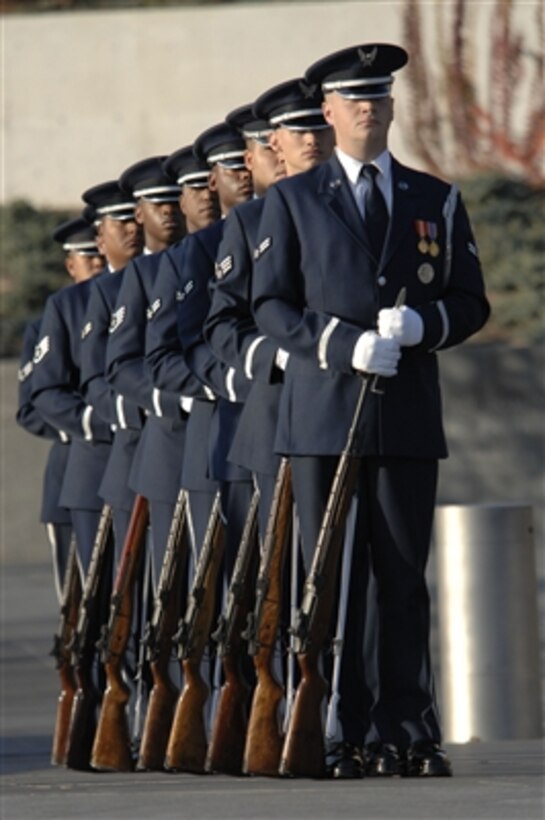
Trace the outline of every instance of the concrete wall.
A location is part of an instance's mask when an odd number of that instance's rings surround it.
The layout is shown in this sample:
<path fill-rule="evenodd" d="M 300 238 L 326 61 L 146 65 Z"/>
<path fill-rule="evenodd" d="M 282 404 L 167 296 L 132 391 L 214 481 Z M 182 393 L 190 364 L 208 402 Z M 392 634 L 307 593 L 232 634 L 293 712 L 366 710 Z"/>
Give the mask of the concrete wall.
<path fill-rule="evenodd" d="M 2 18 L 4 149 L 2 201 L 24 196 L 39 205 L 76 206 L 83 189 L 118 175 L 130 164 L 152 154 L 170 152 L 193 141 L 202 130 L 222 119 L 230 109 L 251 101 L 267 87 L 300 74 L 319 56 L 361 41 L 404 41 L 401 23 L 405 0 L 335 0 L 331 2 L 243 3 L 239 5 L 30 15 L 8 15 Z M 489 0 L 473 0 L 468 4 L 469 28 L 480 44 L 471 54 L 472 70 L 484 95 L 487 78 L 486 65 L 493 5 Z M 421 2 L 425 49 L 432 62 L 441 52 L 441 38 L 448 34 L 450 0 L 439 3 Z M 401 161 L 413 161 L 403 141 L 402 125 L 411 115 L 402 71 L 395 84 L 396 118 L 391 133 L 391 148 Z M 531 44 L 538 36 L 533 27 L 537 0 L 514 0 L 516 25 Z"/>
<path fill-rule="evenodd" d="M 545 571 L 542 559 L 545 548 L 544 492 L 545 464 L 545 434 L 543 422 L 545 357 L 543 350 L 514 349 L 503 346 L 469 344 L 440 354 L 446 427 L 451 458 L 441 463 L 439 495 L 439 503 L 463 503 L 516 502 L 533 505 L 535 515 L 536 539 L 542 577 Z M 17 393 L 16 362 L 5 361 L 1 363 L 2 408 L 0 417 L 2 472 L 0 503 L 2 546 L 0 563 L 42 562 L 48 558 L 45 536 L 37 522 L 41 492 L 42 476 L 48 445 L 17 427 L 14 420 Z"/>

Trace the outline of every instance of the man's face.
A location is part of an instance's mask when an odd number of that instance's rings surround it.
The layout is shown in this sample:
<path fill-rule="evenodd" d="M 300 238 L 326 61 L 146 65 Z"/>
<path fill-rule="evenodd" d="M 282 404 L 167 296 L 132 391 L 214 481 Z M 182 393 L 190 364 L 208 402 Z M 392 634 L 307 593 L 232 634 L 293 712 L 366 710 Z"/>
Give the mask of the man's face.
<path fill-rule="evenodd" d="M 227 215 L 231 208 L 251 198 L 253 191 L 251 176 L 248 168 L 238 169 L 227 168 L 216 163 L 213 167 L 211 171 L 209 183 L 210 189 L 217 192 L 222 214 Z"/>
<path fill-rule="evenodd" d="M 90 256 L 72 251 L 65 257 L 65 266 L 71 278 L 77 283 L 91 278 L 103 269 L 105 264 L 105 260 L 103 256 L 98 254 Z"/>
<path fill-rule="evenodd" d="M 206 227 L 219 219 L 220 213 L 217 195 L 207 187 L 193 187 L 185 185 L 182 190 L 179 202 L 180 209 L 185 219 L 187 233 L 192 233 Z"/>
<path fill-rule="evenodd" d="M 334 145 L 334 141 L 332 129 L 326 128 L 316 130 L 300 131 L 281 127 L 276 130 L 271 138 L 271 143 L 284 161 L 287 174 L 291 175 L 306 171 L 327 160 L 331 154 Z"/>
<path fill-rule="evenodd" d="M 325 119 L 334 128 L 337 145 L 351 155 L 358 157 L 363 153 L 362 158 L 372 157 L 376 156 L 386 148 L 388 131 L 393 119 L 393 100 L 390 96 L 371 100 L 349 100 L 336 93 L 328 93 L 322 106 Z"/>
<path fill-rule="evenodd" d="M 114 270 L 118 270 L 122 268 L 133 258 L 142 252 L 142 230 L 135 220 L 117 220 L 107 216 L 100 221 L 97 230 L 97 244 L 99 249 Z"/>
<path fill-rule="evenodd" d="M 264 145 L 256 140 L 252 139 L 249 142 L 245 155 L 245 162 L 246 166 L 251 173 L 253 185 L 256 195 L 261 196 L 265 193 L 269 186 L 273 184 L 286 175 L 285 164 L 283 159 L 279 153 L 272 149 L 271 145 Z"/>
<path fill-rule="evenodd" d="M 184 232 L 183 218 L 178 201 L 162 203 L 141 199 L 136 207 L 135 216 L 136 220 L 143 228 L 146 247 L 152 251 L 161 251 L 182 237 Z"/>

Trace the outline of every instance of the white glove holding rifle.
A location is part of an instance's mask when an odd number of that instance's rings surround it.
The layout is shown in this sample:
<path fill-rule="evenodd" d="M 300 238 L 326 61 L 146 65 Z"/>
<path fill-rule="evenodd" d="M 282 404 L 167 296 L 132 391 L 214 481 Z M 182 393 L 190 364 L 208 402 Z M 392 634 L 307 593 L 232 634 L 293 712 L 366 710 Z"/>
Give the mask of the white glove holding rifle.
<path fill-rule="evenodd" d="M 402 347 L 409 347 L 417 345 L 421 342 L 424 334 L 424 327 L 422 318 L 417 311 L 405 305 L 398 307 L 380 309 L 378 316 L 378 332 L 383 337 L 395 340 Z"/>
<path fill-rule="evenodd" d="M 352 365 L 354 369 L 369 374 L 374 374 L 384 377 L 391 377 L 397 375 L 397 368 L 401 353 L 399 343 L 394 339 L 384 338 L 375 331 L 365 331 L 359 338 L 355 345 L 352 357 Z"/>

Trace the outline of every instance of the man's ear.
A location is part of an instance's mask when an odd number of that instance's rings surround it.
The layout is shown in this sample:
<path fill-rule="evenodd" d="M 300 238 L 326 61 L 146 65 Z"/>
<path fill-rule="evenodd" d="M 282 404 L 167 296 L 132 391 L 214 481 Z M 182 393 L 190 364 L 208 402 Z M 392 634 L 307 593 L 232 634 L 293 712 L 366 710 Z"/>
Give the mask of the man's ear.
<path fill-rule="evenodd" d="M 254 166 L 254 152 L 250 149 L 247 148 L 244 153 L 244 163 L 247 170 L 252 173 Z"/>
<path fill-rule="evenodd" d="M 97 227 L 96 232 L 96 244 L 100 254 L 105 257 L 106 255 L 105 251 L 106 245 L 103 235 L 103 224 L 104 223 L 100 222 Z"/>
<path fill-rule="evenodd" d="M 278 130 L 274 130 L 268 139 L 270 145 L 273 151 L 280 154 L 280 147 L 278 135 Z"/>
<path fill-rule="evenodd" d="M 208 180 L 208 185 L 209 189 L 213 192 L 217 192 L 218 188 L 217 171 L 215 166 L 211 169 Z"/>
<path fill-rule="evenodd" d="M 64 264 L 69 276 L 73 279 L 75 278 L 74 265 L 73 259 L 70 253 L 64 258 Z"/>
<path fill-rule="evenodd" d="M 332 108 L 330 103 L 326 97 L 321 105 L 322 111 L 324 118 L 329 125 L 333 127 L 334 121 L 332 113 Z"/>
<path fill-rule="evenodd" d="M 136 204 L 135 211 L 135 220 L 137 224 L 142 225 L 144 224 L 143 209 L 143 208 L 140 201 Z"/>

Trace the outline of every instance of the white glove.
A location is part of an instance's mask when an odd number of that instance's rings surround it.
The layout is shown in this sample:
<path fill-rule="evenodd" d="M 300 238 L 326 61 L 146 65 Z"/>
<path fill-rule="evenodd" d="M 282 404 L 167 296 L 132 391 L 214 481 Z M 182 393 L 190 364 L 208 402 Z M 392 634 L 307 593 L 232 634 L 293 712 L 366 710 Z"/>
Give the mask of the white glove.
<path fill-rule="evenodd" d="M 180 405 L 183 411 L 188 414 L 191 412 L 193 401 L 193 397 L 185 396 L 182 395 L 180 398 Z"/>
<path fill-rule="evenodd" d="M 352 359 L 352 368 L 366 373 L 389 377 L 396 375 L 398 362 L 401 356 L 400 347 L 397 341 L 393 339 L 383 338 L 374 331 L 366 331 L 359 338 L 354 348 Z"/>
<path fill-rule="evenodd" d="M 288 361 L 290 353 L 286 351 L 281 348 L 278 348 L 275 357 L 275 364 L 280 370 L 285 371 Z"/>
<path fill-rule="evenodd" d="M 424 327 L 422 318 L 416 311 L 411 308 L 404 305 L 398 308 L 388 308 L 380 310 L 378 316 L 378 332 L 382 337 L 396 340 L 400 346 L 405 347 L 415 346 L 421 342 L 424 334 Z"/>

